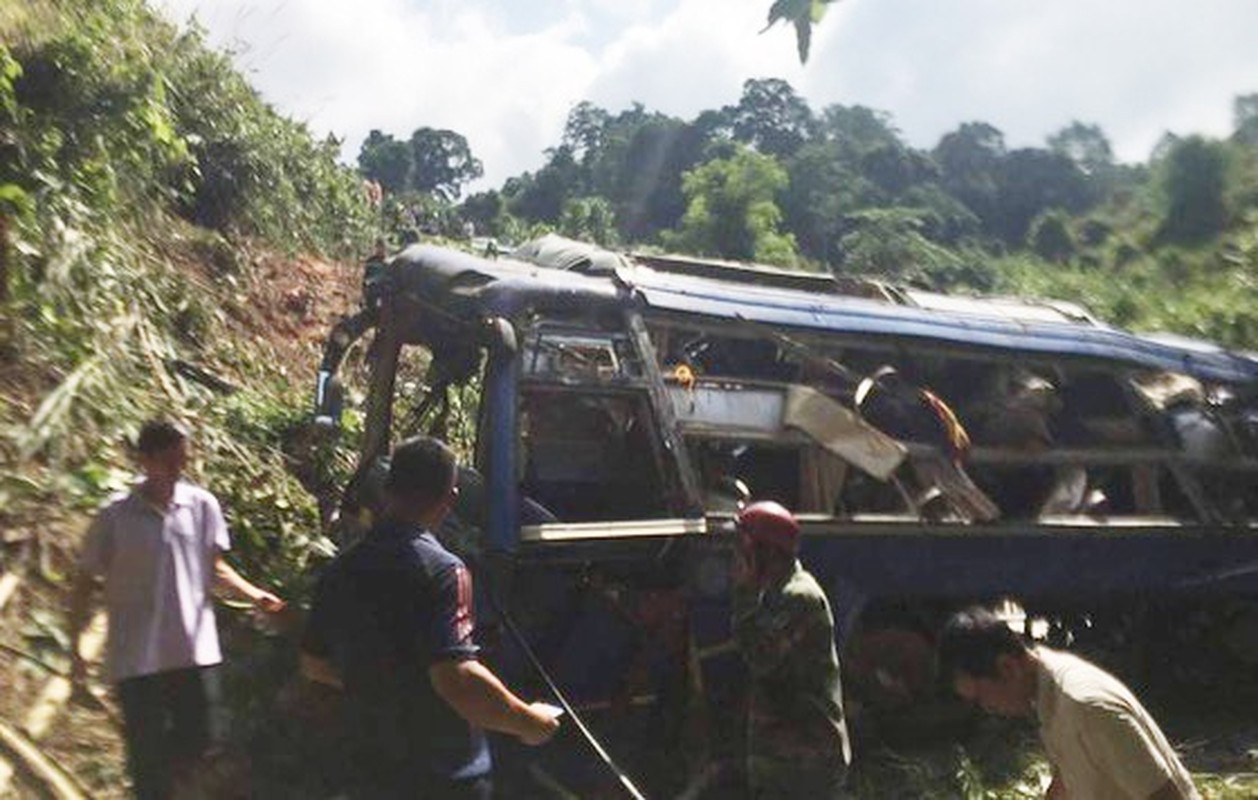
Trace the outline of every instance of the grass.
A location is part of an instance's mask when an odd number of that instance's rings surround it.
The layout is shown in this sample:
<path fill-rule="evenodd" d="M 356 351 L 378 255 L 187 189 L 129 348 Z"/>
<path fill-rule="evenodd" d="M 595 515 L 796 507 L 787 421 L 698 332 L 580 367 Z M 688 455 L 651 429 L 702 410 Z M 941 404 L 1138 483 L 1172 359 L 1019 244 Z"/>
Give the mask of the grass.
<path fill-rule="evenodd" d="M 900 798 L 907 800 L 1019 800 L 1042 797 L 1049 781 L 1050 769 L 1033 728 L 1027 724 L 991 719 L 983 720 L 973 733 L 954 741 L 941 741 L 901 748 L 882 745 L 860 755 L 853 774 L 853 795 L 861 800 Z M 1176 740 L 1177 747 L 1204 800 L 1247 800 L 1258 796 L 1258 728 L 1252 720 L 1209 715 L 1196 719 L 1175 718 L 1168 721 L 1175 731 L 1190 731 L 1200 734 L 1187 742 Z"/>

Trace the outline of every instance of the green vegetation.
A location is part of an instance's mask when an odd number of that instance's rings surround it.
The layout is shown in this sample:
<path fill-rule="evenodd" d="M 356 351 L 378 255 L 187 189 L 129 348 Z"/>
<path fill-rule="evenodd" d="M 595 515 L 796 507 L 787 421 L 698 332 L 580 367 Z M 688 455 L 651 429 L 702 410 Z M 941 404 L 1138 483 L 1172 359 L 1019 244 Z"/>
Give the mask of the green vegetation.
<path fill-rule="evenodd" d="M 435 199 L 425 212 L 444 231 L 458 231 L 458 219 L 471 222 L 479 233 L 509 239 L 551 229 L 586 240 L 869 276 L 943 290 L 1020 294 L 1081 302 L 1107 322 L 1142 330 L 1161 330 L 1210 339 L 1238 348 L 1258 348 L 1258 94 L 1235 99 L 1235 133 L 1226 140 L 1168 134 L 1146 165 L 1117 164 L 1101 128 L 1075 120 L 1047 138 L 1046 147 L 1007 149 L 1002 132 L 984 121 L 964 122 L 927 152 L 905 144 L 888 114 L 862 107 L 834 105 L 816 112 L 782 79 L 747 80 L 739 103 L 701 112 L 689 122 L 634 105 L 616 114 L 583 101 L 571 110 L 561 142 L 548 150 L 542 168 L 508 179 L 500 189 L 478 192 L 456 207 Z M 374 153 L 366 144 L 359 161 L 366 167 Z"/>
<path fill-rule="evenodd" d="M 681 229 L 676 235 L 664 234 L 664 243 L 674 249 L 744 261 L 756 261 L 787 266 L 795 264 L 794 237 L 779 232 L 781 213 L 774 201 L 774 194 L 787 184 L 786 172 L 771 157 L 743 148 L 727 159 L 714 159 L 687 173 L 683 181 L 683 192 L 687 202 L 687 210 L 681 221 Z"/>
<path fill-rule="evenodd" d="M 812 27 L 822 20 L 827 5 L 837 0 L 775 0 L 771 6 L 768 15 L 768 28 L 781 21 L 795 26 L 799 57 L 802 64 L 807 61 L 810 50 Z"/>
<path fill-rule="evenodd" d="M 0 22 L 0 181 L 0 212 L 6 239 L 0 292 L 4 323 L 0 333 L 0 371 L 3 375 L 0 512 L 9 523 L 48 516 L 51 508 L 87 510 L 125 483 L 129 461 L 124 443 L 150 414 L 170 412 L 194 424 L 199 448 L 194 470 L 225 498 L 245 568 L 291 586 L 321 537 L 315 501 L 287 471 L 282 434 L 293 427 L 307 388 L 235 327 L 254 313 L 244 300 L 255 280 L 248 263 L 253 247 L 335 254 L 364 251 L 373 217 L 357 175 L 335 163 L 336 142 L 317 142 L 304 127 L 275 113 L 231 67 L 227 56 L 207 49 L 198 30 L 179 32 L 137 0 L 110 0 L 101 3 L 37 2 Z M 179 369 L 185 363 L 225 377 L 240 390 L 230 396 Z"/>

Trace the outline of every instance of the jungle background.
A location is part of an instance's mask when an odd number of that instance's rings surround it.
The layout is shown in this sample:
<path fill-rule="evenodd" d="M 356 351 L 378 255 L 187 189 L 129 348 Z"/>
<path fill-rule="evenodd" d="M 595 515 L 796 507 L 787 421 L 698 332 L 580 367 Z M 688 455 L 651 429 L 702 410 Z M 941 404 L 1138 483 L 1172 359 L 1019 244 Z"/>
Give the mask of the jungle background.
<path fill-rule="evenodd" d="M 810 107 L 784 80 L 748 80 L 738 101 L 683 120 L 636 105 L 618 110 L 579 103 L 539 169 L 468 194 L 483 169 L 463 136 L 451 130 L 372 131 L 352 167 L 337 161 L 343 145 L 275 112 L 198 29 L 172 27 L 140 0 L 0 0 L 0 530 L 3 534 L 0 586 L 0 722 L 20 728 L 68 664 L 64 601 L 79 539 L 91 511 L 134 478 L 126 444 L 149 415 L 173 411 L 196 431 L 193 477 L 219 494 L 230 522 L 238 567 L 301 606 L 315 565 L 331 554 L 320 503 L 350 470 L 360 420 L 351 412 L 339 440 L 310 437 L 306 422 L 321 340 L 336 319 L 357 307 L 362 262 L 379 236 L 393 248 L 421 238 L 482 251 L 491 241 L 501 250 L 546 230 L 625 249 L 670 251 L 879 278 L 949 291 L 1024 295 L 1077 301 L 1116 326 L 1208 338 L 1239 349 L 1258 349 L 1258 93 L 1234 98 L 1234 132 L 1223 140 L 1169 131 L 1145 163 L 1117 163 L 1099 126 L 1069 119 L 1042 147 L 1009 149 L 998 129 L 979 120 L 961 125 L 927 151 L 906 145 L 889 114 L 860 106 Z M 228 607 L 219 615 L 228 648 L 236 748 L 253 756 L 228 783 L 239 796 L 310 796 L 309 763 L 327 756 L 301 734 L 302 714 L 289 697 L 294 658 L 291 631 L 267 629 Z M 866 797 L 1032 797 L 1047 775 L 1027 729 L 979 720 L 954 741 L 865 752 L 856 787 Z M 115 711 L 107 700 L 62 705 L 28 737 L 93 797 L 126 795 Z M 1258 790 L 1258 739 L 1251 728 L 1187 712 L 1167 722 L 1209 797 L 1248 797 Z M 0 795 L 47 792 L 40 778 L 0 768 Z"/>

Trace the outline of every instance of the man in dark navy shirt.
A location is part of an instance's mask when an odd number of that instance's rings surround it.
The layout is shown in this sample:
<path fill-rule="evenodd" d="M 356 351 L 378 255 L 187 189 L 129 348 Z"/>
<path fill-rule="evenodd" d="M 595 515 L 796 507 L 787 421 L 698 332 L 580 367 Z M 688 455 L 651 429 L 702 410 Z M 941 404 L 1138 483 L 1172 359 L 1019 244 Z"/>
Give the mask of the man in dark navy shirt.
<path fill-rule="evenodd" d="M 523 703 L 476 657 L 471 576 L 459 558 L 445 550 L 432 534 L 457 498 L 455 458 L 449 448 L 434 438 L 415 438 L 402 443 L 394 451 L 386 484 L 386 515 L 363 540 L 337 557 L 319 580 L 302 654 L 302 671 L 308 678 L 345 689 L 355 795 L 373 798 L 489 798 L 491 759 L 482 728 L 512 734 L 527 744 L 542 744 L 556 732 L 559 723 L 548 705 Z"/>

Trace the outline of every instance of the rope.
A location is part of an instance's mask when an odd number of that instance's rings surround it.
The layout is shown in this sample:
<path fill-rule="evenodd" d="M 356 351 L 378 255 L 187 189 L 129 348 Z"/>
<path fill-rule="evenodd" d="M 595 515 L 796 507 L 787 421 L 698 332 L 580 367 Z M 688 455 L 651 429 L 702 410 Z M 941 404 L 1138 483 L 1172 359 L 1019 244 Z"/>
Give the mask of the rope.
<path fill-rule="evenodd" d="M 587 743 L 602 762 L 617 778 L 626 795 L 637 800 L 645 800 L 645 797 L 628 776 L 615 762 L 578 714 L 535 653 L 521 631 L 499 602 L 492 585 L 487 595 L 496 612 L 503 621 L 508 631 L 520 647 L 527 659 L 546 685 L 551 694 L 555 697 Z"/>

